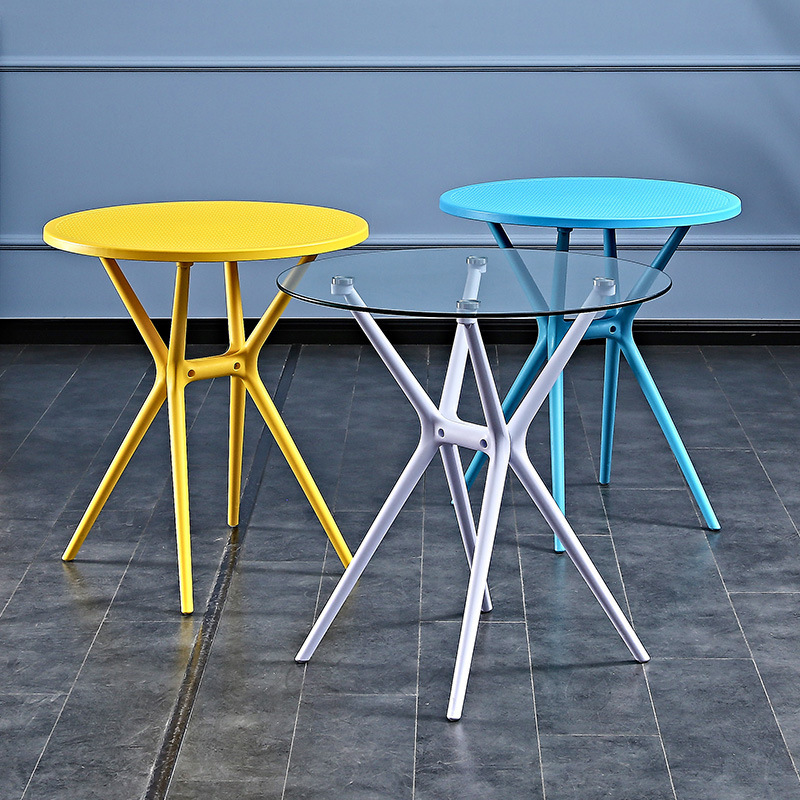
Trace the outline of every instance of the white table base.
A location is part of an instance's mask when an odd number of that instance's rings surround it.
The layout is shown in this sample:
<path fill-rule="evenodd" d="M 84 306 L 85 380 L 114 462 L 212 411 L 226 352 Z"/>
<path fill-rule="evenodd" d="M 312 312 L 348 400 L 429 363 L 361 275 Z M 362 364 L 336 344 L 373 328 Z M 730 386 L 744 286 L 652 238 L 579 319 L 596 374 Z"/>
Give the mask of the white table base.
<path fill-rule="evenodd" d="M 650 657 L 547 488 L 531 464 L 526 448 L 527 429 L 597 313 L 590 311 L 580 313 L 510 420 L 506 422 L 476 318 L 459 317 L 439 407 L 432 401 L 372 317 L 354 289 L 343 292 L 352 306 L 352 313 L 419 416 L 421 431 L 418 445 L 295 658 L 299 663 L 308 661 L 437 451 L 441 454 L 461 534 L 471 570 L 447 714 L 449 721 L 461 718 L 481 610 L 491 610 L 487 579 L 508 467 L 513 470 L 637 661 L 645 663 Z M 458 454 L 459 446 L 486 453 L 489 461 L 477 533 Z M 468 355 L 472 363 L 486 426 L 461 421 L 456 414 Z M 599 306 L 608 289 L 595 286 L 584 307 Z"/>

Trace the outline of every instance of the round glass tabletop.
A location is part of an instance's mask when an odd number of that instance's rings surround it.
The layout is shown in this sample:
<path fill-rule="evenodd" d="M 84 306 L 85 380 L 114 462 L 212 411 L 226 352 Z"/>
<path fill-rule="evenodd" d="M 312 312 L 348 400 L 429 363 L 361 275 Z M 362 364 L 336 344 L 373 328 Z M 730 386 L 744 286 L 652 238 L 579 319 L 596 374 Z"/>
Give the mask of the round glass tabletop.
<path fill-rule="evenodd" d="M 277 278 L 278 287 L 291 296 L 317 305 L 348 309 L 359 306 L 372 313 L 426 317 L 453 317 L 520 318 L 604 310 L 641 303 L 664 294 L 671 287 L 671 279 L 663 272 L 641 263 L 591 254 L 536 250 L 485 248 L 449 248 L 443 249 L 388 250 L 339 255 L 296 266 L 283 272 Z M 604 297 L 593 292 L 597 278 L 602 279 Z"/>

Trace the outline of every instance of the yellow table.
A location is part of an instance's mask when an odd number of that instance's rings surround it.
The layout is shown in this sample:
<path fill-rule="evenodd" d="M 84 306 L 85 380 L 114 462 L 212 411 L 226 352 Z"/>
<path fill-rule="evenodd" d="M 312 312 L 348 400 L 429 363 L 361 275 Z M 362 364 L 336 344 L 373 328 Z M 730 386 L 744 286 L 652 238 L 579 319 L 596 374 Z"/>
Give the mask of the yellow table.
<path fill-rule="evenodd" d="M 44 240 L 54 247 L 76 253 L 98 256 L 155 360 L 156 382 L 110 465 L 62 558 L 72 561 L 162 404 L 168 402 L 180 590 L 181 612 L 189 614 L 193 609 L 184 388 L 193 381 L 231 376 L 230 411 L 228 525 L 237 526 L 239 515 L 245 398 L 249 391 L 345 567 L 352 557 L 329 510 L 261 380 L 257 367 L 259 352 L 291 297 L 280 290 L 249 337 L 245 338 L 238 268 L 238 261 L 300 257 L 300 264 L 313 261 L 317 254 L 350 247 L 368 237 L 368 224 L 360 217 L 335 209 L 282 203 L 213 201 L 141 204 L 88 210 L 54 219 L 44 227 Z M 227 311 L 230 346 L 222 355 L 191 359 L 185 356 L 190 268 L 194 262 L 224 262 Z M 115 259 L 176 262 L 177 270 L 169 345 L 163 341 Z"/>

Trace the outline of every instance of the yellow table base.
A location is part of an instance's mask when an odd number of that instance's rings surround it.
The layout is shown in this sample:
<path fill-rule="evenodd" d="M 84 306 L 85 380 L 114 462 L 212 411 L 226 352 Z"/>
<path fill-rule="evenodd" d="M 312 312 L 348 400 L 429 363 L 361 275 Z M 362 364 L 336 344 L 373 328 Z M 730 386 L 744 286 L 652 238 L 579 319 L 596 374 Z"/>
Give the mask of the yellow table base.
<path fill-rule="evenodd" d="M 181 606 L 181 611 L 187 615 L 193 611 L 190 529 L 184 387 L 194 381 L 229 376 L 231 380 L 229 455 L 228 524 L 235 527 L 239 521 L 244 420 L 246 392 L 250 394 L 289 464 L 343 564 L 348 566 L 351 554 L 329 510 L 260 377 L 257 364 L 260 351 L 290 299 L 289 295 L 279 292 L 249 337 L 245 338 L 237 261 L 225 261 L 226 299 L 230 346 L 224 354 L 188 360 L 185 355 L 190 270 L 192 262 L 178 262 L 169 347 L 161 338 L 138 298 L 114 259 L 101 257 L 104 266 L 154 359 L 156 368 L 155 383 L 99 486 L 62 558 L 67 562 L 74 558 L 116 484 L 165 400 L 168 404 Z M 301 257 L 300 263 L 311 262 L 315 255 Z"/>

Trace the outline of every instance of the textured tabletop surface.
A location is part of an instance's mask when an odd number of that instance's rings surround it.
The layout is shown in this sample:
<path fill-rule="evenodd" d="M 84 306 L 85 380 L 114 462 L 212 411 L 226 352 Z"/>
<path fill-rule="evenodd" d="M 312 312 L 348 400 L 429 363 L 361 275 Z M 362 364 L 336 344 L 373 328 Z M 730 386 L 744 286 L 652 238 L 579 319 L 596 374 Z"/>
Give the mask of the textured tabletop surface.
<path fill-rule="evenodd" d="M 565 177 L 520 179 L 476 184 L 453 189 L 440 196 L 440 208 L 451 215 L 490 222 L 551 227 L 608 228 L 642 228 L 687 226 L 721 221 L 738 215 L 742 209 L 739 198 L 728 192 L 711 187 L 678 182 L 632 178 Z"/>
<path fill-rule="evenodd" d="M 256 260 L 316 254 L 346 248 L 363 241 L 368 235 L 368 225 L 362 218 L 340 210 L 322 207 L 281 203 L 230 201 L 198 201 L 117 206 L 78 212 L 51 220 L 44 228 L 44 241 L 57 248 L 86 255 L 137 260 L 178 262 Z"/>

